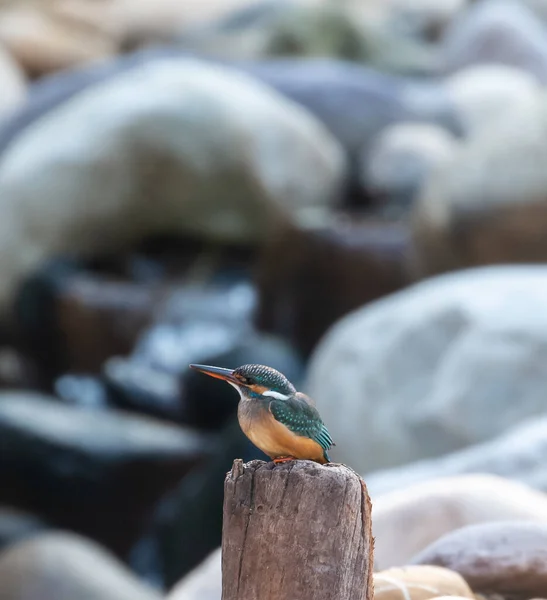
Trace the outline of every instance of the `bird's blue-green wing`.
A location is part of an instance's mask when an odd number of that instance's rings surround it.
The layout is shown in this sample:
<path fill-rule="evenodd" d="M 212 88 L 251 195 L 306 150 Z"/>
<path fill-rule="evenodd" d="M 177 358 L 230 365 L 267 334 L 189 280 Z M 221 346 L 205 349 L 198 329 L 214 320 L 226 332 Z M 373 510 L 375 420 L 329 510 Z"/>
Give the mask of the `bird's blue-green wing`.
<path fill-rule="evenodd" d="M 325 453 L 335 445 L 329 432 L 322 420 L 316 408 L 307 402 L 303 394 L 298 394 L 286 400 L 276 399 L 272 400 L 269 405 L 270 411 L 276 420 L 284 425 L 295 434 L 300 436 L 307 437 L 317 442 L 323 449 Z"/>

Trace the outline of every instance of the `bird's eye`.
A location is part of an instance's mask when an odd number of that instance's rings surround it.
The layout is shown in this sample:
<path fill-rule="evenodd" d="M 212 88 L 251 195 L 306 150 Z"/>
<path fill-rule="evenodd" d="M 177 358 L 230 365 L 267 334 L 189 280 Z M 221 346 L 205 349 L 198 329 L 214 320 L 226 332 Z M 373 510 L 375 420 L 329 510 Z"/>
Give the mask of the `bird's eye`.
<path fill-rule="evenodd" d="M 247 385 L 251 385 L 254 383 L 253 382 L 252 378 L 240 374 L 236 376 L 242 384 Z"/>

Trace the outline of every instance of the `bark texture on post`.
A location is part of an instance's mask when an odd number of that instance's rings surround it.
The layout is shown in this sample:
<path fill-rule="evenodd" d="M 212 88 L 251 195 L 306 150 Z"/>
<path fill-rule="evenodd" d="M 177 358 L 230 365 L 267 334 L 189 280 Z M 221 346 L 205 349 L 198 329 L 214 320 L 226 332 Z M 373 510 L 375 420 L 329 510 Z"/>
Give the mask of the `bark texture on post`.
<path fill-rule="evenodd" d="M 237 459 L 225 482 L 225 492 L 222 555 L 223 600 L 373 600 L 373 539 L 371 529 L 371 504 L 363 479 L 344 465 L 322 465 L 309 461 L 293 461 L 278 465 L 261 461 L 253 461 L 245 465 Z"/>

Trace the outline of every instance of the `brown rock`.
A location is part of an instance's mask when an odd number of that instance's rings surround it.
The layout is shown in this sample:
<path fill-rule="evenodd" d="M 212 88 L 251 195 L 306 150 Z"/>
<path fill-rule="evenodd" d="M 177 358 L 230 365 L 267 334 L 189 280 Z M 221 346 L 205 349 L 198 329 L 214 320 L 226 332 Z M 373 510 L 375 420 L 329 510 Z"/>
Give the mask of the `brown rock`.
<path fill-rule="evenodd" d="M 484 593 L 499 593 L 505 596 L 514 596 L 526 598 L 547 595 L 547 525 L 505 521 L 464 527 L 441 538 L 415 557 L 412 564 L 437 565 L 449 568 L 461 574 L 474 591 Z"/>
<path fill-rule="evenodd" d="M 547 523 L 547 496 L 523 484 L 493 475 L 471 474 L 451 477 L 441 477 L 425 482 L 403 487 L 399 490 L 375 497 L 373 507 L 373 530 L 375 538 L 375 566 L 380 569 L 407 564 L 413 556 L 444 535 L 467 525 L 492 521 L 521 520 Z M 401 531 L 407 532 L 401 537 Z"/>
<path fill-rule="evenodd" d="M 0 10 L 0 40 L 12 53 L 29 74 L 35 76 L 84 63 L 106 58 L 115 54 L 118 47 L 117 33 L 111 29 L 110 11 L 112 7 L 112 1 L 96 2 L 88 0 L 50 0 L 49 2 L 23 3 L 10 3 Z"/>
<path fill-rule="evenodd" d="M 408 238 L 405 226 L 400 224 L 369 221 L 358 223 L 339 220 L 305 230 L 293 230 L 276 237 L 263 253 L 258 269 L 258 283 L 261 302 L 257 324 L 263 330 L 288 336 L 303 353 L 309 353 L 329 327 L 338 319 L 359 306 L 402 288 L 406 281 L 403 264 Z"/>
<path fill-rule="evenodd" d="M 143 328 L 151 322 L 156 298 L 150 285 L 141 285 L 127 281 L 107 281 L 83 275 L 70 278 L 58 292 L 56 307 L 57 327 L 63 339 L 64 353 L 68 362 L 63 366 L 68 370 L 86 372 L 98 372 L 106 359 L 114 355 L 125 355 L 129 353 Z"/>
<path fill-rule="evenodd" d="M 159 600 L 161 596 L 141 582 L 122 564 L 98 545 L 76 535 L 56 533 L 41 536 L 18 544 L 1 555 L 0 560 L 0 599 L 5 600 Z"/>
<path fill-rule="evenodd" d="M 379 572 L 374 574 L 374 600 L 425 600 L 442 596 L 456 596 L 466 598 L 474 597 L 468 585 L 459 574 L 444 568 L 433 566 L 410 566 L 399 568 L 394 568 Z"/>

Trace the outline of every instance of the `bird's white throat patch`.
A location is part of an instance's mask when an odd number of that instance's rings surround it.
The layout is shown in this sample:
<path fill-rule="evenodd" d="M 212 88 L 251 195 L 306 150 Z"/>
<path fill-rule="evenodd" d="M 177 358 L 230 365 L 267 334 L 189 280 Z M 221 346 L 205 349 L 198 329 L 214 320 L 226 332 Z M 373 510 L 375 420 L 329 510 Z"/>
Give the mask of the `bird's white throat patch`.
<path fill-rule="evenodd" d="M 272 390 L 267 390 L 261 395 L 265 396 L 270 397 L 281 400 L 286 400 L 290 397 L 279 392 Z"/>

